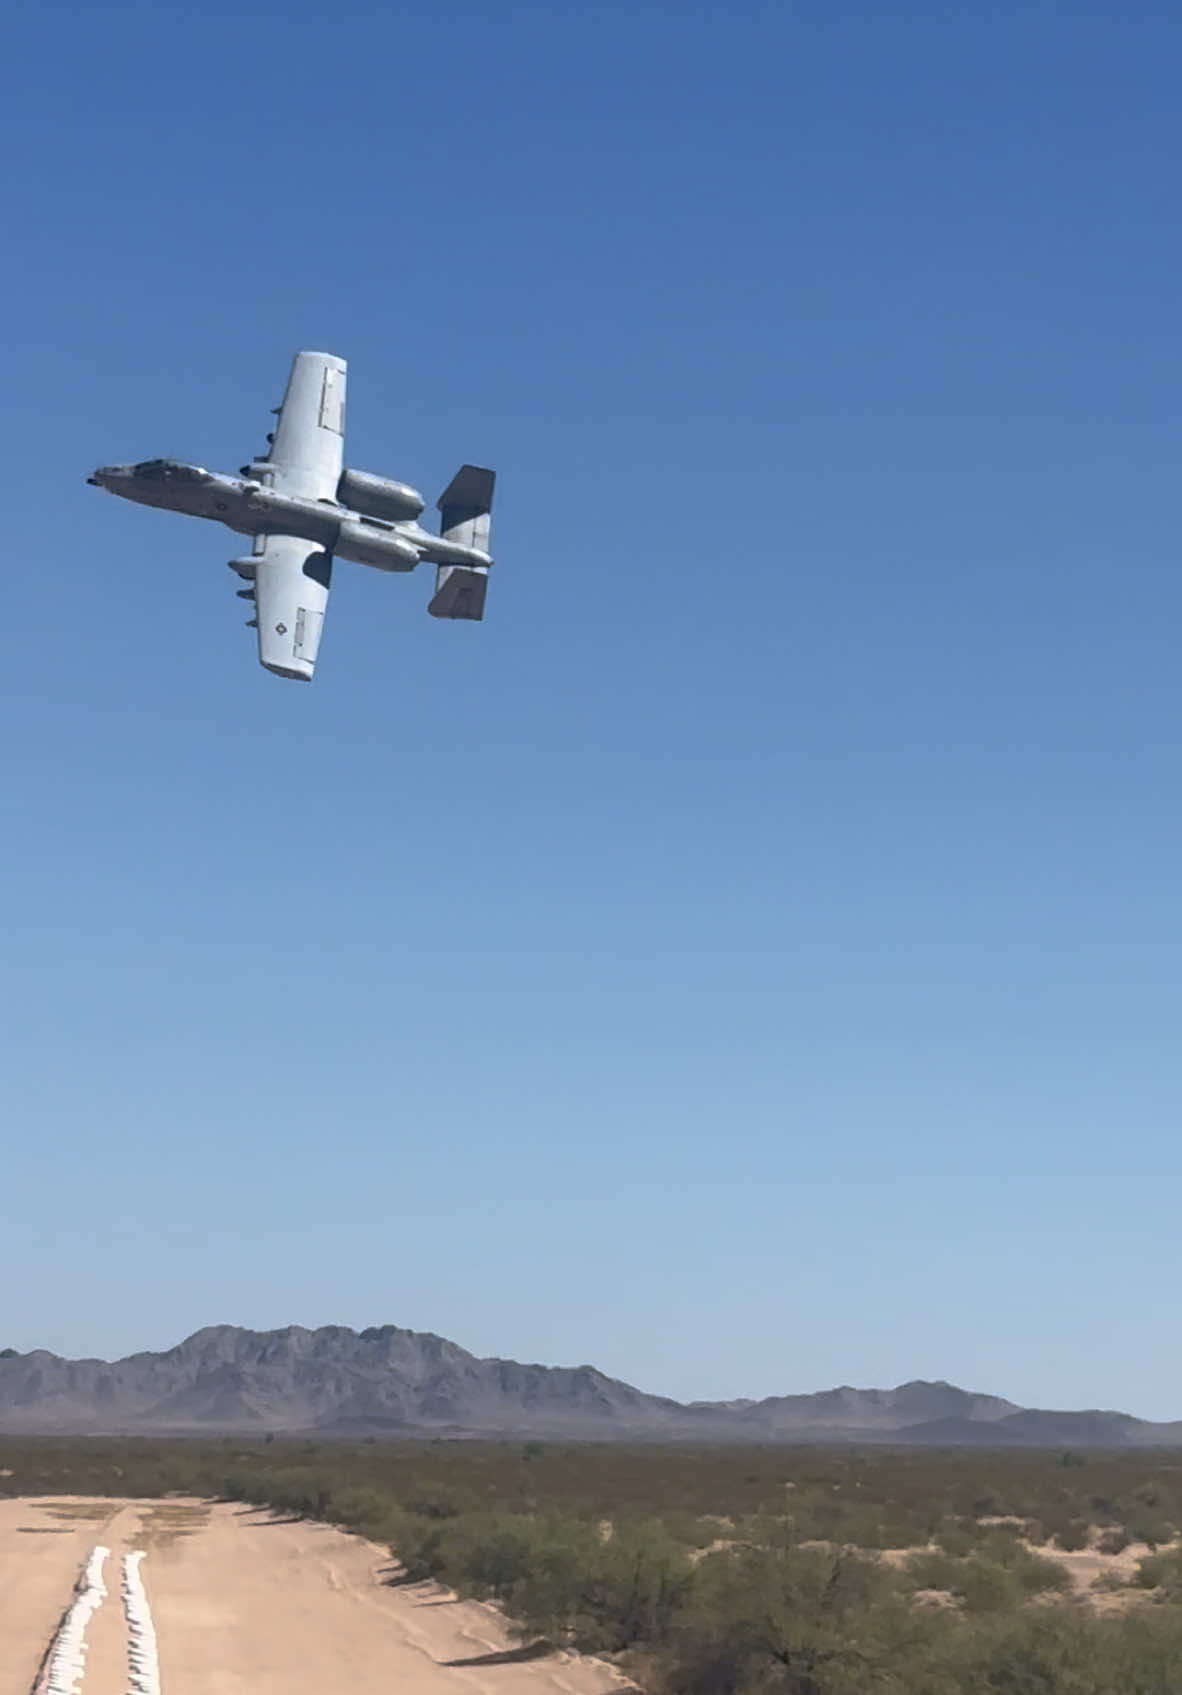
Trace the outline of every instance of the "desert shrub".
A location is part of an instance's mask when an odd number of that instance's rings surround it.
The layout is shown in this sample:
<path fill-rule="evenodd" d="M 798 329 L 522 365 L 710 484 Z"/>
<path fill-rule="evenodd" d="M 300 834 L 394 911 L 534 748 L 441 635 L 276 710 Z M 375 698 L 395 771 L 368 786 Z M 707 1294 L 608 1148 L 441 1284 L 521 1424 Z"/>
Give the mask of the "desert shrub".
<path fill-rule="evenodd" d="M 961 1562 L 957 1581 L 949 1587 L 968 1612 L 977 1613 L 1004 1611 L 1016 1607 L 1023 1598 L 1023 1592 L 1015 1574 L 1009 1567 L 979 1556 L 973 1556 Z"/>
<path fill-rule="evenodd" d="M 1024 1543 L 1022 1527 L 1010 1524 L 990 1525 L 978 1535 L 971 1551 L 984 1552 L 1004 1564 L 1021 1558 L 1026 1551 Z"/>
<path fill-rule="evenodd" d="M 531 1521 L 521 1517 L 494 1519 L 483 1527 L 475 1526 L 468 1530 L 462 1547 L 458 1551 L 452 1541 L 453 1562 L 448 1574 L 458 1587 L 475 1594 L 508 1601 L 542 1560 L 552 1559 L 551 1550 L 539 1537 Z"/>
<path fill-rule="evenodd" d="M 431 1520 L 444 1520 L 458 1517 L 463 1511 L 471 1511 L 477 1504 L 472 1496 L 462 1496 L 453 1490 L 438 1490 L 427 1493 L 411 1495 L 401 1503 L 406 1511 L 416 1516 Z"/>
<path fill-rule="evenodd" d="M 662 1684 L 668 1695 L 753 1695 L 764 1691 L 787 1695 L 862 1695 L 872 1690 L 895 1695 L 920 1694 L 919 1671 L 928 1639 L 940 1622 L 923 1619 L 902 1602 L 888 1573 L 875 1563 L 847 1553 L 783 1550 L 710 1556 L 699 1566 L 692 1607 L 683 1610 L 672 1631 Z"/>
<path fill-rule="evenodd" d="M 1182 1616 L 1173 1609 L 1141 1609 L 1134 1615 L 1097 1619 L 1065 1605 L 1023 1612 L 1008 1618 L 980 1622 L 966 1639 L 965 1651 L 957 1666 L 957 1687 L 965 1695 L 1177 1695 L 1182 1657 Z"/>
<path fill-rule="evenodd" d="M 1060 1548 L 1067 1552 L 1080 1551 L 1088 1547 L 1090 1543 L 1090 1526 L 1086 1520 L 1077 1518 L 1068 1520 L 1056 1529 L 1054 1539 Z"/>
<path fill-rule="evenodd" d="M 1171 1542 L 1173 1535 L 1173 1526 L 1168 1523 L 1152 1519 L 1142 1518 L 1133 1520 L 1128 1526 L 1129 1537 L 1132 1541 L 1144 1543 L 1153 1551 L 1163 1544 Z"/>
<path fill-rule="evenodd" d="M 1072 1608 L 1058 1607 L 1014 1614 L 1009 1618 L 980 1623 L 967 1639 L 967 1649 L 959 1667 L 959 1683 L 966 1695 L 1078 1695 L 1117 1695 L 1117 1687 L 1106 1682 L 1104 1668 L 1097 1663 L 1096 1647 L 1089 1621 L 1081 1620 Z"/>
<path fill-rule="evenodd" d="M 709 1541 L 724 1540 L 737 1546 L 768 1547 L 793 1545 L 800 1539 L 795 1516 L 752 1515 L 737 1519 L 728 1530 L 719 1524 Z M 675 1526 L 667 1526 L 673 1533 Z"/>
<path fill-rule="evenodd" d="M 463 1592 L 492 1595 L 503 1602 L 528 1632 L 564 1640 L 572 1634 L 588 1578 L 605 1544 L 592 1525 L 558 1514 L 542 1519 L 523 1518 L 516 1524 L 494 1521 L 486 1526 L 460 1527 L 451 1543 L 452 1557 L 447 1566 L 447 1579 Z"/>
<path fill-rule="evenodd" d="M 961 1558 L 940 1550 L 922 1550 L 910 1556 L 906 1561 L 903 1568 L 905 1579 L 913 1589 L 926 1589 L 954 1591 L 963 1565 Z"/>
<path fill-rule="evenodd" d="M 390 1501 L 376 1488 L 347 1487 L 333 1489 L 329 1510 L 333 1521 L 347 1528 L 373 1534 L 387 1523 L 391 1509 Z"/>
<path fill-rule="evenodd" d="M 452 1552 L 445 1549 L 446 1526 L 438 1522 L 407 1515 L 390 1542 L 390 1553 L 401 1564 L 406 1580 L 413 1582 L 441 1578 L 447 1570 Z"/>
<path fill-rule="evenodd" d="M 611 1540 L 600 1544 L 584 1585 L 573 1635 L 579 1645 L 594 1650 L 616 1651 L 632 1645 L 663 1642 L 692 1592 L 695 1571 L 685 1553 L 659 1523 L 622 1527 Z"/>
<path fill-rule="evenodd" d="M 334 1496 L 332 1480 L 327 1476 L 314 1471 L 295 1468 L 277 1468 L 264 1473 L 252 1472 L 238 1472 L 227 1475 L 222 1481 L 221 1492 L 225 1498 L 241 1500 L 253 1505 L 265 1505 L 279 1512 L 304 1517 L 325 1519 L 331 1516 Z"/>
<path fill-rule="evenodd" d="M 1029 1596 L 1071 1592 L 1072 1586 L 1071 1575 L 1058 1561 L 1035 1554 L 1022 1548 L 1020 1554 L 1008 1565 L 1023 1595 Z"/>
<path fill-rule="evenodd" d="M 905 1581 L 913 1590 L 928 1589 L 950 1592 L 969 1613 L 996 1612 L 1013 1608 L 1032 1595 L 1065 1591 L 1070 1587 L 1070 1577 L 1057 1562 L 1032 1553 L 1014 1538 L 995 1537 L 988 1545 L 966 1558 L 957 1558 L 940 1551 L 922 1551 L 908 1558 L 904 1570 Z"/>
<path fill-rule="evenodd" d="M 265 1502 L 267 1489 L 266 1481 L 255 1473 L 245 1472 L 231 1472 L 224 1476 L 217 1489 L 217 1493 L 220 1498 L 227 1501 L 237 1501 L 252 1505 L 258 1505 Z"/>
<path fill-rule="evenodd" d="M 1172 1549 L 1157 1552 L 1142 1558 L 1138 1564 L 1135 1581 L 1142 1588 L 1161 1591 L 1163 1598 L 1182 1599 L 1182 1550 Z"/>
<path fill-rule="evenodd" d="M 935 1531 L 934 1539 L 945 1553 L 958 1557 L 967 1557 L 979 1543 L 979 1534 L 956 1519 L 945 1519 Z"/>
<path fill-rule="evenodd" d="M 994 1527 L 979 1550 L 981 1560 L 1002 1567 L 1010 1573 L 1023 1596 L 1069 1591 L 1072 1586 L 1070 1575 L 1059 1561 L 1032 1552 L 1016 1534 L 1008 1534 L 1009 1527 Z"/>
<path fill-rule="evenodd" d="M 1135 1577 L 1136 1582 L 1141 1588 L 1150 1589 L 1157 1588 L 1168 1572 L 1170 1563 L 1167 1554 L 1151 1554 L 1138 1561 Z"/>
<path fill-rule="evenodd" d="M 692 1586 L 693 1568 L 683 1547 L 658 1523 L 622 1525 L 606 1540 L 592 1523 L 557 1513 L 542 1517 L 493 1513 L 433 1526 L 406 1563 L 409 1573 L 438 1576 L 462 1593 L 500 1600 L 525 1634 L 540 1635 L 590 1651 L 613 1651 L 662 1639 Z"/>

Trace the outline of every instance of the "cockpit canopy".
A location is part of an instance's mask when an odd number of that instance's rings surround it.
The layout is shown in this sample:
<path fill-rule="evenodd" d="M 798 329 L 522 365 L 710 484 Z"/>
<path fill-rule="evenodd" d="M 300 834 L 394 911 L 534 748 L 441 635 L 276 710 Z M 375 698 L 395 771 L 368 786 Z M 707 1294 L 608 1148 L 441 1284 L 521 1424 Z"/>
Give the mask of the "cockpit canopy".
<path fill-rule="evenodd" d="M 198 483 L 205 480 L 208 474 L 203 468 L 167 459 L 154 459 L 134 464 L 133 471 L 136 478 L 176 485 Z"/>

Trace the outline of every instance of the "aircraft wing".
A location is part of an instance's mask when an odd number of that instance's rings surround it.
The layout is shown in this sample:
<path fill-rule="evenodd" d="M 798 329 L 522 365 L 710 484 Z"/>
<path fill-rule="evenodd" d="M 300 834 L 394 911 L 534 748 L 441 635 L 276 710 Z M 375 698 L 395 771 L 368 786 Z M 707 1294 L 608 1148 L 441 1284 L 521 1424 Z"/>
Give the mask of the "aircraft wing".
<path fill-rule="evenodd" d="M 257 538 L 252 561 L 260 664 L 277 675 L 298 680 L 312 680 L 329 591 L 332 558 L 313 543 L 299 538 L 270 535 Z"/>
<path fill-rule="evenodd" d="M 296 353 L 267 456 L 250 467 L 269 486 L 314 500 L 335 501 L 343 463 L 347 363 L 342 358 L 321 352 L 305 351 Z M 234 562 L 237 570 L 253 579 L 261 665 L 280 676 L 302 680 L 312 679 L 329 591 L 332 558 L 307 540 L 277 535 L 256 536 L 251 559 Z"/>
<path fill-rule="evenodd" d="M 319 500 L 335 501 L 343 463 L 347 363 L 335 355 L 305 350 L 295 356 L 267 459 L 258 465 L 266 480 L 285 492 Z"/>

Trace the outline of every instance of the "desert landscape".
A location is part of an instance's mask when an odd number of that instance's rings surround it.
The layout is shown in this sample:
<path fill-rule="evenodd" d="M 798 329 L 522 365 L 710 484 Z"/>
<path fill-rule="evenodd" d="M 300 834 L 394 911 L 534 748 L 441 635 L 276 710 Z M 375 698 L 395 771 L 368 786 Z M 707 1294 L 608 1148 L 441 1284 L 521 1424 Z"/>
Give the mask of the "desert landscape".
<path fill-rule="evenodd" d="M 458 1599 L 434 1584 L 398 1585 L 388 1551 L 331 1527 L 229 1505 L 190 1500 L 63 1499 L 0 1501 L 0 1695 L 33 1695 L 44 1688 L 50 1649 L 91 1549 L 105 1546 L 108 1596 L 89 1621 L 83 1695 L 128 1695 L 128 1634 L 118 1592 L 117 1569 L 124 1554 L 144 1551 L 141 1570 L 157 1637 L 162 1688 L 179 1695 L 296 1695 L 346 1687 L 360 1695 L 385 1695 L 393 1687 L 412 1695 L 604 1695 L 621 1681 L 605 1662 L 568 1653 L 514 1661 L 521 1647 L 493 1606 Z M 509 1655 L 493 1668 L 472 1662 Z"/>
<path fill-rule="evenodd" d="M 1170 1450 L 1131 1453 L 579 1444 L 272 1440 L 0 1438 L 0 1695 L 277 1695 L 340 1688 L 376 1695 L 394 1686 L 413 1695 L 608 1695 L 627 1687 L 655 1695 L 1006 1695 L 1032 1688 L 1049 1695 L 1176 1695 L 1182 1673 L 1182 1466 Z M 71 1637 L 80 1608 L 85 1617 L 85 1655 Z"/>

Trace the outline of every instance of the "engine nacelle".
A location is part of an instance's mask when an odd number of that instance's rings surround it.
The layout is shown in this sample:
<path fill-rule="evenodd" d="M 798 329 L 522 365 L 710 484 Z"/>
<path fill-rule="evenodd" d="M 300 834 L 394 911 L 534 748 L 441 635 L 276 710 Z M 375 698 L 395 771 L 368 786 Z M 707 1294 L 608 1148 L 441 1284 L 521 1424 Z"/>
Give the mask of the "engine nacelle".
<path fill-rule="evenodd" d="M 334 549 L 338 557 L 385 571 L 411 571 L 418 564 L 420 556 L 416 547 L 396 530 L 379 520 L 345 518 L 340 523 Z"/>
<path fill-rule="evenodd" d="M 413 520 L 422 513 L 425 503 L 420 493 L 408 485 L 367 472 L 344 468 L 338 484 L 337 501 L 350 509 L 371 516 L 395 522 Z"/>

